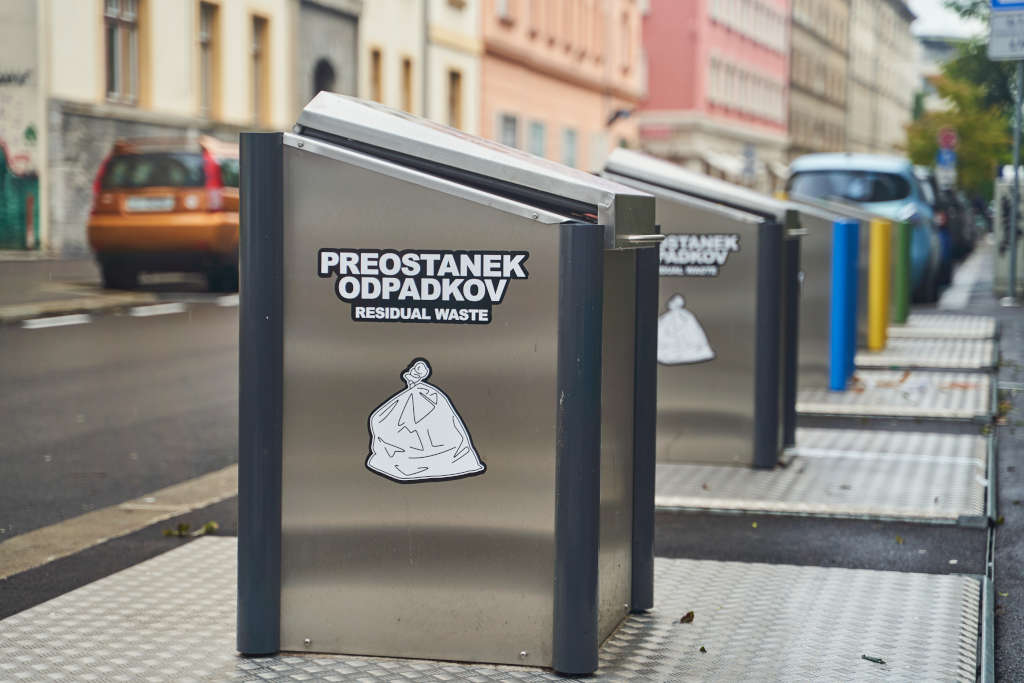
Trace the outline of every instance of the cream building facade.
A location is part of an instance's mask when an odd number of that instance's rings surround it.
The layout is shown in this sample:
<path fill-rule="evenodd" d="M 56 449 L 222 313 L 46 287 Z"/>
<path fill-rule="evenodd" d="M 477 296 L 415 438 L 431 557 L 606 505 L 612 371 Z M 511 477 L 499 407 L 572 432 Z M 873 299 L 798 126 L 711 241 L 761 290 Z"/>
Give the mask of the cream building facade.
<path fill-rule="evenodd" d="M 288 129 L 313 90 L 316 64 L 335 56 L 335 85 L 355 93 L 356 27 L 362 4 L 359 0 L 4 0 L 0 5 L 0 25 L 16 26 L 22 43 L 32 43 L 30 51 L 11 40 L 0 41 L 0 72 L 29 73 L 23 88 L 33 90 L 32 98 L 18 97 L 18 131 L 0 130 L 0 138 L 18 136 L 18 149 L 31 136 L 31 152 L 20 151 L 21 175 L 36 174 L 39 196 L 33 201 L 34 239 L 17 246 L 70 254 L 87 252 L 85 228 L 92 199 L 92 183 L 102 161 L 116 139 L 128 137 L 180 137 L 208 133 L 233 140 L 241 130 Z M 315 23 L 321 32 L 300 43 L 297 33 L 318 14 L 335 20 Z M 3 118 L 13 121 L 13 90 L 0 83 L 0 100 L 11 99 Z"/>
<path fill-rule="evenodd" d="M 426 6 L 424 0 L 372 0 L 364 3 L 359 25 L 359 71 L 358 92 L 360 97 L 421 116 L 425 109 L 423 85 L 423 72 L 426 62 L 426 42 L 425 38 Z"/>
<path fill-rule="evenodd" d="M 911 120 L 914 93 L 918 90 L 917 44 L 910 31 L 910 25 L 916 17 L 902 0 L 850 0 L 850 42 L 847 132 L 847 150 L 853 152 L 904 154 L 907 126 Z"/>
<path fill-rule="evenodd" d="M 790 160 L 804 154 L 819 152 L 837 152 L 846 150 L 846 129 L 849 50 L 849 22 L 850 0 L 792 0 L 789 111 Z"/>
<path fill-rule="evenodd" d="M 472 134 L 480 134 L 481 57 L 483 52 L 481 29 L 481 6 L 479 0 L 428 0 L 427 64 L 425 90 L 427 94 L 426 116 L 434 121 L 460 129 Z"/>

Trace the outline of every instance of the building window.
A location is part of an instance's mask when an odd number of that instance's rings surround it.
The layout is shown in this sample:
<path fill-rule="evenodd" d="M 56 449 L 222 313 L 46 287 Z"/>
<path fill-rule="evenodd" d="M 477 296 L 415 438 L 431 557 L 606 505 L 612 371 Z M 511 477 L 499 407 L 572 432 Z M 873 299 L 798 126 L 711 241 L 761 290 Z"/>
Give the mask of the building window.
<path fill-rule="evenodd" d="M 320 58 L 316 63 L 314 68 L 313 77 L 312 95 L 314 96 L 322 91 L 333 91 L 335 86 L 336 78 L 336 72 L 330 61 L 326 58 Z"/>
<path fill-rule="evenodd" d="M 518 136 L 518 119 L 515 115 L 509 114 L 501 114 L 499 118 L 499 141 L 503 144 L 510 147 L 518 147 L 519 143 Z"/>
<path fill-rule="evenodd" d="M 540 28 L 543 22 L 542 19 L 542 0 L 530 0 L 528 19 L 528 33 L 531 38 L 536 37 L 540 31 Z"/>
<path fill-rule="evenodd" d="M 633 47 L 633 38 L 629 13 L 625 10 L 622 14 L 622 43 L 621 68 L 624 73 L 628 72 L 631 67 Z"/>
<path fill-rule="evenodd" d="M 539 156 L 545 156 L 546 152 L 546 132 L 544 123 L 536 121 L 532 121 L 529 126 L 529 131 L 527 148 L 530 153 Z"/>
<path fill-rule="evenodd" d="M 370 99 L 377 102 L 382 102 L 382 56 L 380 48 L 373 48 L 370 52 Z"/>
<path fill-rule="evenodd" d="M 462 87 L 462 75 L 460 71 L 452 69 L 448 71 L 448 125 L 457 128 L 461 129 L 463 124 L 462 117 L 463 104 Z"/>
<path fill-rule="evenodd" d="M 199 30 L 198 34 L 200 82 L 199 102 L 201 115 L 210 116 L 215 114 L 215 106 L 218 99 L 218 80 L 219 76 L 217 40 L 218 34 L 218 7 L 210 3 L 200 1 L 199 10 Z"/>
<path fill-rule="evenodd" d="M 138 96 L 139 53 L 139 0 L 105 0 L 105 10 L 104 15 L 106 46 L 106 92 L 109 99 L 127 103 L 136 103 Z"/>
<path fill-rule="evenodd" d="M 496 0 L 496 13 L 499 20 L 503 22 L 511 24 L 514 20 L 514 4 L 515 0 Z"/>
<path fill-rule="evenodd" d="M 268 119 L 268 95 L 267 91 L 268 81 L 267 30 L 267 18 L 253 16 L 252 21 L 251 74 L 252 92 L 252 108 L 254 121 L 258 124 L 266 124 Z"/>
<path fill-rule="evenodd" d="M 401 65 L 402 91 L 402 96 L 401 105 L 402 109 L 408 112 L 412 112 L 413 108 L 413 68 L 412 59 L 408 57 L 403 57 Z"/>
<path fill-rule="evenodd" d="M 562 163 L 568 166 L 577 167 L 577 151 L 578 135 L 575 129 L 567 128 L 563 129 L 562 142 Z"/>

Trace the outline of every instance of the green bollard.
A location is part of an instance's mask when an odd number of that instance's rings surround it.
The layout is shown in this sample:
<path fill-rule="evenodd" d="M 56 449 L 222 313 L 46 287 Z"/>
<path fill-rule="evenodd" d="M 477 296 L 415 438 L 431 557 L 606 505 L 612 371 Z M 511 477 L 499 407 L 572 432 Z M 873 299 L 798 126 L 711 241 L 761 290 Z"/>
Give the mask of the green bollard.
<path fill-rule="evenodd" d="M 893 307 L 893 322 L 897 324 L 904 324 L 908 320 L 910 304 L 910 249 L 911 227 L 907 221 L 900 221 L 896 227 L 895 251 L 893 261 L 893 276 L 892 285 Z"/>

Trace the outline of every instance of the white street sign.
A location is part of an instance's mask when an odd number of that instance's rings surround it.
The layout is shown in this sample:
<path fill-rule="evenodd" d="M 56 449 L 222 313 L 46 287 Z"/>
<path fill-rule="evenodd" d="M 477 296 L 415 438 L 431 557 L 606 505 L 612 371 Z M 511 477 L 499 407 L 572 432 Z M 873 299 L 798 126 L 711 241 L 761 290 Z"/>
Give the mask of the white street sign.
<path fill-rule="evenodd" d="M 990 37 L 988 45 L 988 57 L 993 60 L 1002 61 L 1024 59 L 1024 8 L 1020 9 L 1001 9 L 990 13 Z"/>
<path fill-rule="evenodd" d="M 936 181 L 940 189 L 949 189 L 955 186 L 957 177 L 957 172 L 955 166 L 937 166 L 935 169 L 935 175 Z"/>

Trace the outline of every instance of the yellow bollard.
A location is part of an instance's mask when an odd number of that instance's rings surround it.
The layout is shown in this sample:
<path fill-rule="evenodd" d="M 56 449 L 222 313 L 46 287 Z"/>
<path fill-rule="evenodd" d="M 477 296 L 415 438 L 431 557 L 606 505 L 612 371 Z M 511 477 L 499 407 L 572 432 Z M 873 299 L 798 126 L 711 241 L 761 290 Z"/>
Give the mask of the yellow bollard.
<path fill-rule="evenodd" d="M 871 219 L 870 226 L 869 269 L 868 278 L 868 349 L 874 351 L 882 350 L 886 347 L 889 319 L 889 308 L 891 284 L 891 262 L 892 222 L 884 219 Z"/>

